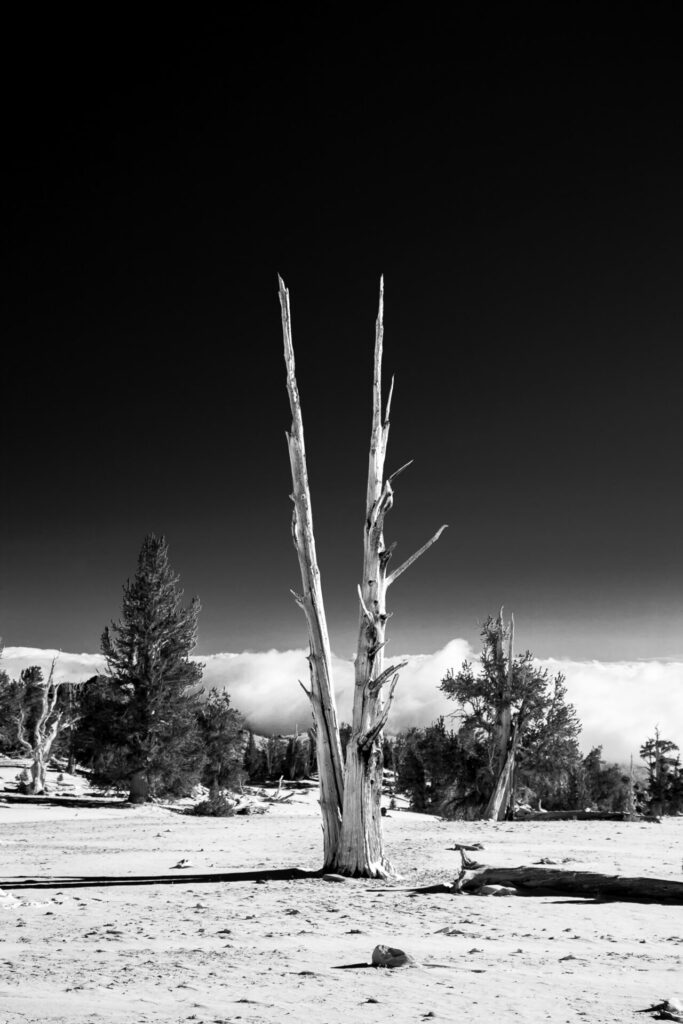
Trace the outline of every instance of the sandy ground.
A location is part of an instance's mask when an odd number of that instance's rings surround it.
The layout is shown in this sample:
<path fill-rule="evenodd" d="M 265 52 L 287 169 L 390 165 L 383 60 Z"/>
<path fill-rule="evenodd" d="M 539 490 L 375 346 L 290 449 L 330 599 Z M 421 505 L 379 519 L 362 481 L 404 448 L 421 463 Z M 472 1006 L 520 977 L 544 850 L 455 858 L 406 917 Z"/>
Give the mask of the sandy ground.
<path fill-rule="evenodd" d="M 155 806 L 97 809 L 0 805 L 0 872 L 5 882 L 13 876 L 164 874 L 176 876 L 178 885 L 41 890 L 0 891 L 0 1022 L 269 1022 L 287 1020 L 334 1024 L 349 1021 L 488 1021 L 645 1022 L 653 1016 L 636 1012 L 683 992 L 683 912 L 682 908 L 540 897 L 495 898 L 377 892 L 384 884 L 350 880 L 338 885 L 321 880 L 187 884 L 173 864 L 186 857 L 195 871 L 320 866 L 321 836 L 315 794 L 297 793 L 289 804 L 272 806 L 267 815 L 213 819 L 187 817 Z M 491 865 L 520 865 L 548 857 L 572 867 L 682 879 L 683 819 L 667 819 L 662 824 L 575 822 L 485 824 L 442 821 L 400 810 L 384 820 L 387 852 L 407 882 L 450 881 L 460 863 L 453 842 L 481 841 L 486 849 L 473 856 Z M 397 970 L 336 969 L 342 965 L 368 963 L 376 943 L 401 947 L 417 962 Z"/>

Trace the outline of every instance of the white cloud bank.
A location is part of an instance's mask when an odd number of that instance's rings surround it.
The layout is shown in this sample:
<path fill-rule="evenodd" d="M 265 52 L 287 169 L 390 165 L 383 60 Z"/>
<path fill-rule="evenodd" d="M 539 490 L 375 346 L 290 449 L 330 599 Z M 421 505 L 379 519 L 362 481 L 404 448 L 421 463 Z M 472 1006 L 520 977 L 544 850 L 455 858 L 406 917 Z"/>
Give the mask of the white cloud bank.
<path fill-rule="evenodd" d="M 637 759 L 639 747 L 659 723 L 664 735 L 683 746 L 683 663 L 658 661 L 619 662 L 577 661 L 548 659 L 538 662 L 553 673 L 562 672 L 566 677 L 569 700 L 575 705 L 583 727 L 580 743 L 584 750 L 602 744 L 605 759 L 627 761 L 632 752 Z M 255 732 L 268 734 L 305 729 L 310 721 L 309 703 L 298 684 L 299 678 L 308 686 L 308 666 L 304 650 L 262 652 L 226 653 L 200 657 L 205 666 L 204 686 L 228 690 L 234 706 L 240 709 Z M 455 638 L 434 654 L 397 656 L 390 661 L 409 660 L 402 672 L 388 725 L 391 733 L 412 725 L 423 726 L 454 709 L 437 688 L 449 668 L 458 668 L 464 659 L 477 660 L 467 641 Z M 83 681 L 104 668 L 101 655 L 60 653 L 55 670 L 56 679 Z M 47 671 L 55 651 L 6 647 L 0 665 L 13 678 L 26 666 L 40 664 Z M 350 721 L 353 692 L 353 664 L 334 656 L 333 667 L 340 721 Z"/>

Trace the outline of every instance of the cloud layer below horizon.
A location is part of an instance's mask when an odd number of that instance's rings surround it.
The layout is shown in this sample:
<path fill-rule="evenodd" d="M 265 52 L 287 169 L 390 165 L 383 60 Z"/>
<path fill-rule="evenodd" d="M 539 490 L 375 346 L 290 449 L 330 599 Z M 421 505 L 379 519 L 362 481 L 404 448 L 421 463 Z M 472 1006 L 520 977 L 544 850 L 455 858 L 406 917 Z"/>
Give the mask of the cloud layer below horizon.
<path fill-rule="evenodd" d="M 584 728 L 579 741 L 584 751 L 601 744 L 604 758 L 611 761 L 626 762 L 632 753 L 637 758 L 639 748 L 658 724 L 666 737 L 683 746 L 683 662 L 651 661 L 611 662 L 541 659 L 537 662 L 553 674 L 565 674 L 569 700 L 574 704 Z M 204 664 L 204 686 L 226 689 L 252 729 L 260 734 L 285 733 L 306 729 L 310 721 L 310 705 L 297 680 L 308 686 L 308 666 L 304 650 L 273 650 L 261 652 L 224 653 L 199 657 Z M 439 682 L 450 668 L 458 668 L 464 660 L 476 661 L 476 654 L 465 640 L 455 638 L 433 654 L 396 657 L 392 661 L 408 660 L 408 665 L 402 671 L 387 729 L 393 733 L 410 726 L 424 726 L 453 711 L 453 706 L 438 689 Z M 102 655 L 61 653 L 44 649 L 7 647 L 0 665 L 13 679 L 28 665 L 41 665 L 47 675 L 52 658 L 59 654 L 55 672 L 57 679 L 81 681 L 104 669 Z M 353 664 L 347 660 L 332 656 L 339 721 L 350 721 L 353 692 Z"/>

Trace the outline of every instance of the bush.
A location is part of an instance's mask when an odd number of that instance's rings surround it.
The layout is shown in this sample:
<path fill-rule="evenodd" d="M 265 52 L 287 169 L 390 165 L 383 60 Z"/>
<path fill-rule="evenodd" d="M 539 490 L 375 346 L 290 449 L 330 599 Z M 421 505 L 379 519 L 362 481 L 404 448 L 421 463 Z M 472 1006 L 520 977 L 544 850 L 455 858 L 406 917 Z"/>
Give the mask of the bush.
<path fill-rule="evenodd" d="M 207 799 L 194 806 L 188 813 L 196 816 L 219 817 L 225 817 L 234 816 L 235 812 L 235 802 L 228 797 L 225 793 L 219 792 L 213 794 Z"/>

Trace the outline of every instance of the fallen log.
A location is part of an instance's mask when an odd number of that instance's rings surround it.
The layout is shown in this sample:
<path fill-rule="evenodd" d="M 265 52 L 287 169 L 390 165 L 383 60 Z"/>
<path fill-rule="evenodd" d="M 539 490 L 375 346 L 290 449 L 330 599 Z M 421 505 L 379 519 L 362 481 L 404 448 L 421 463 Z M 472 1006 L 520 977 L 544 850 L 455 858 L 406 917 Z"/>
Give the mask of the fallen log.
<path fill-rule="evenodd" d="M 13 804 L 26 804 L 52 806 L 89 807 L 93 808 L 112 807 L 129 807 L 133 806 L 127 800 L 119 798 L 103 798 L 45 795 L 36 795 L 22 794 L 2 791 L 0 795 L 0 803 Z"/>
<path fill-rule="evenodd" d="M 615 812 L 609 812 L 573 810 L 565 810 L 561 811 L 549 811 L 522 813 L 514 814 L 514 821 L 522 823 L 532 821 L 596 820 L 605 821 L 631 821 L 661 823 L 661 818 L 651 815 L 641 815 L 623 811 Z"/>
<path fill-rule="evenodd" d="M 386 894 L 402 892 L 413 896 L 427 894 L 474 895 L 485 885 L 498 885 L 516 888 L 519 896 L 577 896 L 581 898 L 609 901 L 652 903 L 683 905 L 683 882 L 665 879 L 608 875 L 597 872 L 565 870 L 537 866 L 495 867 L 479 866 L 475 868 L 465 867 L 451 885 L 435 884 L 416 887 L 399 887 L 373 888 L 366 891 L 378 894 Z"/>
<path fill-rule="evenodd" d="M 522 866 L 518 867 L 484 867 L 463 870 L 454 883 L 454 891 L 470 893 L 486 885 L 514 886 L 524 895 L 547 895 L 576 896 L 607 900 L 662 903 L 683 905 L 683 882 L 665 879 L 611 875 L 588 871 L 563 870 L 542 866 Z"/>

